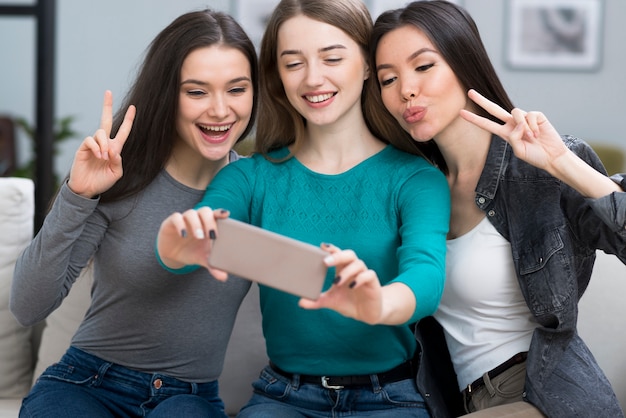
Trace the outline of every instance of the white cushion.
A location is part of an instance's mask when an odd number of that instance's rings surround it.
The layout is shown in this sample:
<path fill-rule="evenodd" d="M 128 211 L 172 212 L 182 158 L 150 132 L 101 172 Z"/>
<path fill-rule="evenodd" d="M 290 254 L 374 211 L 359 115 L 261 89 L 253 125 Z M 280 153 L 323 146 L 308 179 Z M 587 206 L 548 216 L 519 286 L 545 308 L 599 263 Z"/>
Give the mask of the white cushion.
<path fill-rule="evenodd" d="M 223 372 L 219 379 L 220 394 L 225 404 L 226 412 L 229 416 L 235 416 L 240 409 L 246 404 L 252 395 L 252 382 L 258 378 L 261 370 L 268 362 L 261 323 L 261 315 L 259 303 L 259 290 L 257 284 L 252 284 L 249 292 L 244 299 L 239 310 L 227 350 L 225 360 Z"/>
<path fill-rule="evenodd" d="M 32 334 L 32 328 L 19 325 L 9 310 L 8 305 L 10 290 L 16 258 L 31 240 L 33 232 L 34 202 L 34 185 L 31 179 L 17 178 L 0 178 L 0 398 L 24 396 L 30 388 L 33 368 L 34 351 L 31 340 Z"/>
<path fill-rule="evenodd" d="M 21 398 L 14 398 L 10 399 L 0 399 L 0 418 L 17 418 L 18 416 L 19 410 L 21 406 Z"/>

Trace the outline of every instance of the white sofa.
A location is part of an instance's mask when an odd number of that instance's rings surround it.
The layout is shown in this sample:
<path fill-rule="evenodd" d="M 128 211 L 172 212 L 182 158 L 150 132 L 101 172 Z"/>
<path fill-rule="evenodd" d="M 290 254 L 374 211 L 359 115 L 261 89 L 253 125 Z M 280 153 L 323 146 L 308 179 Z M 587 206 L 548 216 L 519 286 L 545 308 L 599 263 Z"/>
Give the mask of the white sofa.
<path fill-rule="evenodd" d="M 15 259 L 32 238 L 34 205 L 33 184 L 31 180 L 14 178 L 0 178 L 0 418 L 17 418 L 22 398 L 28 391 L 36 377 L 50 364 L 59 359 L 69 345 L 71 337 L 78 326 L 89 304 L 92 276 L 88 269 L 83 272 L 60 307 L 48 317 L 45 324 L 28 328 L 20 326 L 8 310 L 8 300 Z M 220 383 L 221 393 L 226 405 L 226 412 L 234 416 L 251 395 L 252 389 L 250 384 L 267 362 L 260 321 L 260 310 L 258 304 L 258 288 L 254 285 L 241 306 L 226 356 L 224 370 Z"/>
<path fill-rule="evenodd" d="M 78 325 L 89 302 L 89 293 L 91 278 L 89 270 L 83 273 L 62 305 L 48 318 L 46 327 L 25 328 L 18 325 L 8 310 L 8 296 L 15 258 L 31 239 L 33 212 L 33 185 L 30 180 L 6 178 L 0 178 L 0 418 L 12 418 L 17 417 L 22 396 L 28 392 L 33 380 L 45 367 L 59 358 L 68 346 L 71 336 Z M 626 267 L 614 257 L 599 252 L 591 284 L 580 304 L 580 333 L 590 346 L 614 387 L 623 408 L 626 408 L 626 357 L 622 355 L 626 349 L 626 334 L 624 330 L 626 314 L 626 303 L 622 302 L 626 294 Z M 253 286 L 241 307 L 226 356 L 224 372 L 220 380 L 221 392 L 229 414 L 234 415 L 252 393 L 250 384 L 267 361 L 261 329 L 257 287 Z"/>

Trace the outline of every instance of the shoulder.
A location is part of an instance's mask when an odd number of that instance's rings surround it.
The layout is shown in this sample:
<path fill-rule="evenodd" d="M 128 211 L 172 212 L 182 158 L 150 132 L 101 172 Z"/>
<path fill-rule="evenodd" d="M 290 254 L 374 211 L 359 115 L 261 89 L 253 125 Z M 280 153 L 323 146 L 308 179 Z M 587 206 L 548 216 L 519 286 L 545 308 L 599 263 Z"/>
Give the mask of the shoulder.
<path fill-rule="evenodd" d="M 239 154 L 233 149 L 231 149 L 229 153 L 229 163 L 231 163 L 236 161 L 242 158 L 246 158 L 245 157 Z"/>
<path fill-rule="evenodd" d="M 447 180 L 444 174 L 435 166 L 423 157 L 404 152 L 392 146 L 388 146 L 384 151 L 383 162 L 378 168 L 377 175 L 387 177 L 386 183 L 398 193 L 398 197 L 403 197 L 409 199 L 414 199 L 418 196 L 428 196 L 429 199 L 439 200 L 447 202 L 449 198 L 449 188 Z"/>
<path fill-rule="evenodd" d="M 242 156 L 228 164 L 219 171 L 209 185 L 209 188 L 213 189 L 218 186 L 222 187 L 227 184 L 230 187 L 236 184 L 248 184 L 252 185 L 256 184 L 258 180 L 268 176 L 265 175 L 275 164 L 268 160 L 264 155 L 255 153 L 249 156 L 242 157 Z"/>
<path fill-rule="evenodd" d="M 585 141 L 581 139 L 571 135 L 563 135 L 562 138 L 566 146 L 582 159 L 590 165 L 596 169 L 606 174 L 604 167 L 599 157 L 594 149 Z"/>
<path fill-rule="evenodd" d="M 424 157 L 408 153 L 389 145 L 386 154 L 386 160 L 388 165 L 392 166 L 392 171 L 405 177 L 420 177 L 420 179 L 427 177 L 431 178 L 438 183 L 441 182 L 447 183 L 445 176 L 441 170 L 430 162 Z"/>

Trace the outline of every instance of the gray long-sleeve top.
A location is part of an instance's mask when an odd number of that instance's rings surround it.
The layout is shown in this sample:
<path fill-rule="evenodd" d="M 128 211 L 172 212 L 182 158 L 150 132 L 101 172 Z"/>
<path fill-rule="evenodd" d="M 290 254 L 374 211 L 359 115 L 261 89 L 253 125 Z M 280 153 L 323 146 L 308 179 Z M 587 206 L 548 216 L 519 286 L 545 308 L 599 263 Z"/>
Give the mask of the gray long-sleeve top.
<path fill-rule="evenodd" d="M 189 188 L 177 182 L 163 170 L 147 188 L 137 195 L 118 202 L 101 204 L 95 199 L 87 199 L 72 193 L 67 184 L 63 185 L 40 231 L 17 261 L 10 299 L 11 310 L 20 323 L 27 325 L 41 321 L 60 305 L 83 268 L 93 256 L 94 280 L 91 305 L 72 340 L 72 345 L 105 360 L 147 373 L 162 373 L 188 382 L 205 382 L 217 379 L 222 370 L 226 348 L 240 303 L 251 283 L 232 276 L 225 284 L 211 277 L 204 268 L 183 276 L 168 272 L 160 266 L 155 256 L 155 241 L 161 222 L 172 213 L 192 208 L 201 198 L 204 191 Z"/>

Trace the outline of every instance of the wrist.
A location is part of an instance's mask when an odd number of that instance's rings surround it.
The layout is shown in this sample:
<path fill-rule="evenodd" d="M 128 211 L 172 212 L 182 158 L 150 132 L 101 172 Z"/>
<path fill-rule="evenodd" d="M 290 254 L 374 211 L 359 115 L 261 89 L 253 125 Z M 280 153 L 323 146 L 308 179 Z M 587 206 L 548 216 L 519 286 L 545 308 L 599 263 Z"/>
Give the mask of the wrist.
<path fill-rule="evenodd" d="M 72 179 L 70 177 L 66 182 L 67 186 L 70 191 L 76 195 L 83 197 L 87 199 L 94 199 L 99 197 L 99 194 L 94 194 L 80 188 L 81 187 L 76 187 L 76 185 L 72 183 Z"/>

